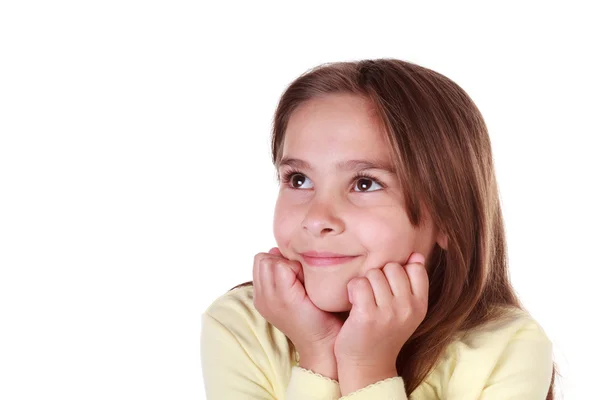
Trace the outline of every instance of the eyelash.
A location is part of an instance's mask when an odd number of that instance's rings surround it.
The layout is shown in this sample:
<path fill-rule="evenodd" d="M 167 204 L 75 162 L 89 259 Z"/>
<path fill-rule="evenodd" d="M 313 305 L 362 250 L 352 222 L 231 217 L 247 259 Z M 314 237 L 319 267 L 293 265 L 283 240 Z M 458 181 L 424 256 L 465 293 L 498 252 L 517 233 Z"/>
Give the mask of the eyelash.
<path fill-rule="evenodd" d="M 282 183 L 288 186 L 294 190 L 305 190 L 290 186 L 289 184 L 291 180 L 292 176 L 296 175 L 296 174 L 300 175 L 305 176 L 303 173 L 296 169 L 292 169 L 284 173 L 283 176 Z M 352 181 L 354 184 L 358 180 L 362 178 L 374 181 L 383 188 L 387 188 L 383 183 L 373 176 L 365 172 L 361 172 L 353 176 Z M 359 193 L 370 193 L 367 191 L 359 191 Z"/>

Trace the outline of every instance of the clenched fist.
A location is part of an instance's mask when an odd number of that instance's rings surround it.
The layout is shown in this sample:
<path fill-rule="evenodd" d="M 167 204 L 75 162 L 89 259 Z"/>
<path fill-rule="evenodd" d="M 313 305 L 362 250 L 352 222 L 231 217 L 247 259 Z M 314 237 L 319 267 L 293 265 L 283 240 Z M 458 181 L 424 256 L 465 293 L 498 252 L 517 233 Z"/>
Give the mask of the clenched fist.
<path fill-rule="evenodd" d="M 286 259 L 277 248 L 273 248 L 267 253 L 258 253 L 254 258 L 253 274 L 254 290 L 254 306 L 265 319 L 281 331 L 292 341 L 300 355 L 300 366 L 329 377 L 337 380 L 337 371 L 333 349 L 336 338 L 343 324 L 343 320 L 334 314 L 318 309 L 308 296 L 304 287 L 304 278 L 301 262 Z"/>

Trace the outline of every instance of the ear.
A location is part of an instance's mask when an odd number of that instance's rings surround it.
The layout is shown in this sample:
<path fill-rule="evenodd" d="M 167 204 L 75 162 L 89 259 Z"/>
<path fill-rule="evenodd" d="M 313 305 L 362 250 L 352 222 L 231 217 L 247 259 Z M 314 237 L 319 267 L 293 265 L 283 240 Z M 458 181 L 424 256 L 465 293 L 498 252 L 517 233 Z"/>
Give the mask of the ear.
<path fill-rule="evenodd" d="M 438 245 L 445 250 L 449 249 L 448 248 L 448 240 L 447 235 L 442 232 L 439 232 L 439 233 L 436 240 Z"/>

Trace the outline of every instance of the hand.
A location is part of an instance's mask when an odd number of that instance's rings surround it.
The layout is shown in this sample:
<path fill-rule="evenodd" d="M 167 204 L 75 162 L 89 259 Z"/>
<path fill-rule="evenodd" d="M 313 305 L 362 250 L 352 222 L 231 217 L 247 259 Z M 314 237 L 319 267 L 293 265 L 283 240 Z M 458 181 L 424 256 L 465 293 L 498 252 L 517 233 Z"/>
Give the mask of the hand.
<path fill-rule="evenodd" d="M 404 344 L 422 322 L 427 312 L 429 282 L 422 254 L 413 253 L 404 267 L 397 263 L 388 263 L 382 268 L 367 270 L 366 277 L 354 278 L 347 285 L 348 293 L 352 308 L 348 318 L 342 327 L 335 342 L 334 349 L 341 385 L 343 376 L 358 389 L 376 381 L 397 375 L 395 366 L 397 356 Z M 366 382 L 360 382 L 359 375 L 366 375 Z"/>
<path fill-rule="evenodd" d="M 304 285 L 304 277 L 301 262 L 286 259 L 277 248 L 273 248 L 267 253 L 258 253 L 254 258 L 253 276 L 254 288 L 254 305 L 261 315 L 290 339 L 300 354 L 300 365 L 305 368 L 329 377 L 337 380 L 337 369 L 333 352 L 333 346 L 344 321 L 335 315 L 317 308 L 307 295 Z"/>

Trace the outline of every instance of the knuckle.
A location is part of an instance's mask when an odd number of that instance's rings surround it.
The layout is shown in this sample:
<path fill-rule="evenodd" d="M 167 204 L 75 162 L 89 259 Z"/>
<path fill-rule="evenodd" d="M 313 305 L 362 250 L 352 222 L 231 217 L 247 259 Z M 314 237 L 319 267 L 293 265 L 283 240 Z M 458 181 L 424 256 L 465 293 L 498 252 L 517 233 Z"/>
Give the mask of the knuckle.
<path fill-rule="evenodd" d="M 412 271 L 416 274 L 422 274 L 427 271 L 426 270 L 424 265 L 420 263 L 415 263 L 417 264 L 412 264 L 409 266 Z"/>
<path fill-rule="evenodd" d="M 384 313 L 382 317 L 380 317 L 380 323 L 381 323 L 386 326 L 391 325 L 397 321 L 397 316 L 392 312 L 387 312 L 389 313 Z"/>
<path fill-rule="evenodd" d="M 274 274 L 278 282 L 286 283 L 289 282 L 293 275 L 292 271 L 288 268 L 275 268 L 274 270 Z"/>
<path fill-rule="evenodd" d="M 258 272 L 262 272 L 265 267 L 265 265 L 264 264 L 259 262 L 258 264 L 257 262 L 255 267 Z"/>
<path fill-rule="evenodd" d="M 399 319 L 403 321 L 407 321 L 411 319 L 412 319 L 412 307 L 404 307 L 403 309 L 399 311 Z"/>
<path fill-rule="evenodd" d="M 372 268 L 374 269 L 369 269 L 365 274 L 367 278 L 375 278 L 380 275 L 380 270 L 376 268 Z"/>
<path fill-rule="evenodd" d="M 394 271 L 401 267 L 400 264 L 396 263 L 388 263 L 384 266 L 383 270 L 387 273 L 388 272 Z"/>
<path fill-rule="evenodd" d="M 268 270 L 272 270 L 275 265 L 276 267 L 277 263 L 273 261 L 275 260 L 268 258 L 266 258 L 261 261 L 261 266 L 266 269 Z"/>
<path fill-rule="evenodd" d="M 276 259 L 269 259 L 269 264 L 275 267 L 287 266 L 286 260 L 278 258 Z"/>
<path fill-rule="evenodd" d="M 367 278 L 363 277 L 361 277 L 356 280 L 355 284 L 354 284 L 357 289 L 363 289 L 370 284 Z"/>
<path fill-rule="evenodd" d="M 373 324 L 378 322 L 377 318 L 375 318 L 373 314 L 365 311 L 363 310 L 358 310 L 355 315 L 356 321 L 363 325 L 367 325 L 371 326 Z"/>
<path fill-rule="evenodd" d="M 427 300 L 417 300 L 415 306 L 417 314 L 424 317 L 426 315 L 428 308 L 428 304 Z"/>
<path fill-rule="evenodd" d="M 411 306 L 406 308 L 405 314 L 405 318 L 408 319 L 419 319 L 423 317 L 425 313 L 425 309 L 423 307 L 422 303 L 419 301 L 412 301 Z"/>

